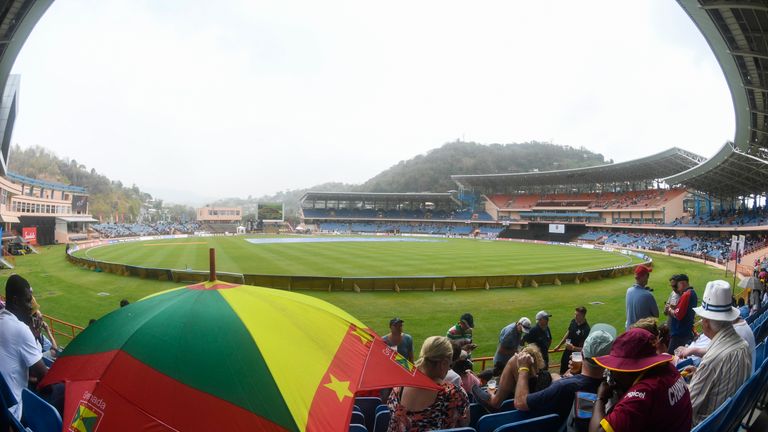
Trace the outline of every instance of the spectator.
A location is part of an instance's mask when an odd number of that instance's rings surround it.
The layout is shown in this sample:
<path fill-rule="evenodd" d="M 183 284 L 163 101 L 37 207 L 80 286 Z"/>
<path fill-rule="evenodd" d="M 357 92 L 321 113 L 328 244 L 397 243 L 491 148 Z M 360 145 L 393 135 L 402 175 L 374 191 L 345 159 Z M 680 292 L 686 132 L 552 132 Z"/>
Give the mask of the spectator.
<path fill-rule="evenodd" d="M 477 346 L 472 343 L 472 331 L 474 327 L 474 322 L 472 314 L 468 313 L 464 313 L 460 318 L 459 322 L 453 326 L 449 328 L 446 335 L 450 341 L 457 344 L 465 351 L 469 353 Z"/>
<path fill-rule="evenodd" d="M 748 344 L 736 333 L 732 323 L 739 315 L 739 311 L 731 305 L 731 288 L 728 282 L 719 280 L 707 283 L 701 306 L 695 309 L 696 314 L 702 318 L 703 331 L 712 341 L 698 368 L 689 365 L 684 370 L 693 375 L 690 384 L 690 388 L 694 425 L 700 422 L 709 415 L 741 386 L 752 373 L 751 356 L 748 352 Z"/>
<path fill-rule="evenodd" d="M 464 359 L 460 359 L 454 362 L 451 369 L 459 376 L 462 389 L 469 394 L 474 386 L 479 386 L 483 385 L 480 379 L 472 371 L 473 365 L 471 361 L 465 358 Z"/>
<path fill-rule="evenodd" d="M 415 364 L 418 369 L 441 387 L 439 391 L 408 387 L 395 388 L 390 395 L 387 404 L 391 414 L 388 432 L 405 432 L 451 428 L 465 426 L 469 423 L 469 401 L 464 390 L 450 383 L 444 382 L 444 377 L 450 368 L 453 349 L 451 343 L 446 337 L 433 336 L 426 339 L 421 349 L 419 358 Z"/>
<path fill-rule="evenodd" d="M 520 353 L 518 353 L 509 360 L 500 377 L 496 391 L 492 395 L 476 386 L 472 390 L 475 400 L 486 408 L 490 412 L 497 411 L 503 401 L 514 396 L 519 371 L 518 362 L 518 358 L 522 355 L 527 354 L 533 358 L 532 364 L 528 367 L 529 369 L 527 376 L 529 388 L 538 391 L 545 389 L 552 383 L 552 376 L 544 366 L 544 361 L 538 346 L 533 343 L 524 347 Z"/>
<path fill-rule="evenodd" d="M 739 298 L 737 303 L 741 318 L 746 319 L 749 315 L 749 306 L 747 306 L 743 298 Z"/>
<path fill-rule="evenodd" d="M 413 363 L 413 340 L 411 335 L 403 332 L 403 325 L 404 321 L 397 317 L 390 320 L 389 325 L 390 329 L 390 333 L 382 337 L 383 341 L 394 350 L 396 350 L 399 354 Z"/>
<path fill-rule="evenodd" d="M 499 337 L 499 341 L 496 352 L 494 356 L 494 369 L 500 374 L 506 364 L 511 357 L 518 352 L 522 341 L 523 337 L 529 333 L 531 329 L 531 321 L 526 317 L 521 317 L 516 323 L 512 323 L 504 327 L 501 331 Z"/>
<path fill-rule="evenodd" d="M 514 397 L 516 410 L 531 411 L 536 417 L 551 414 L 558 414 L 562 420 L 568 418 L 576 392 L 581 391 L 595 394 L 603 378 L 603 368 L 594 362 L 593 358 L 609 354 L 617 331 L 611 326 L 604 324 L 597 324 L 585 339 L 582 352 L 583 358 L 582 373 L 555 381 L 546 389 L 533 393 L 529 393 L 528 380 L 524 379 L 518 379 Z M 522 377 L 527 374 L 533 359 L 528 355 L 521 355 L 518 359 L 518 376 Z"/>
<path fill-rule="evenodd" d="M 693 287 L 689 285 L 689 280 L 687 275 L 683 274 L 675 275 L 676 281 L 676 290 L 679 295 L 679 300 L 674 308 L 669 306 L 664 310 L 669 316 L 669 332 L 670 336 L 669 349 L 668 353 L 672 354 L 678 347 L 686 345 L 692 342 L 694 338 L 693 327 L 695 314 L 694 309 L 697 305 L 698 301 L 697 295 Z"/>
<path fill-rule="evenodd" d="M 667 323 L 669 324 L 671 312 L 676 306 L 680 296 L 677 291 L 677 279 L 680 275 L 675 274 L 669 279 L 671 290 L 666 302 L 664 312 L 667 317 Z"/>
<path fill-rule="evenodd" d="M 42 360 L 42 350 L 36 341 L 30 328 L 32 309 L 32 291 L 28 282 L 19 275 L 13 274 L 8 279 L 6 285 L 6 308 L 0 311 L 0 370 L 5 378 L 11 391 L 19 404 L 8 409 L 17 419 L 21 419 L 22 409 L 22 401 L 21 397 L 22 389 L 27 387 L 30 375 L 39 381 L 48 371 Z"/>
<path fill-rule="evenodd" d="M 444 378 L 444 382 L 451 383 L 458 387 L 462 387 L 462 379 L 459 373 L 454 370 L 453 367 L 459 360 L 467 358 L 467 354 L 455 343 L 451 343 L 452 348 L 451 367 L 447 372 Z"/>
<path fill-rule="evenodd" d="M 659 311 L 655 299 L 647 287 L 650 272 L 652 272 L 651 268 L 644 265 L 640 265 L 635 268 L 635 275 L 636 283 L 631 287 L 627 289 L 626 298 L 626 321 L 625 326 L 627 330 L 629 327 L 640 319 L 648 317 L 659 317 Z"/>
<path fill-rule="evenodd" d="M 540 351 L 544 360 L 544 369 L 549 367 L 548 350 L 552 341 L 551 331 L 548 325 L 549 319 L 552 315 L 543 310 L 537 313 L 536 316 L 537 325 L 533 327 L 529 333 L 524 338 L 524 342 L 536 344 Z"/>
<path fill-rule="evenodd" d="M 733 325 L 734 329 L 739 336 L 747 342 L 751 356 L 753 370 L 756 370 L 760 365 L 756 365 L 756 343 L 755 339 L 754 334 L 748 323 L 744 319 L 739 316 L 733 321 Z"/>
<path fill-rule="evenodd" d="M 605 431 L 652 431 L 689 432 L 691 428 L 691 403 L 689 391 L 679 373 L 670 363 L 673 357 L 667 354 L 656 354 L 656 336 L 641 328 L 631 328 L 615 340 L 609 355 L 593 359 L 607 370 L 607 381 L 600 384 L 589 428 L 590 432 Z M 618 396 L 618 401 L 606 415 L 606 405 L 613 395 Z"/>
<path fill-rule="evenodd" d="M 486 369 L 477 374 L 477 376 L 480 381 L 480 386 L 486 386 L 489 380 L 490 381 L 494 376 L 494 370 L 492 369 Z"/>
<path fill-rule="evenodd" d="M 581 306 L 575 309 L 575 314 L 569 325 L 568 330 L 559 343 L 555 348 L 555 350 L 559 349 L 565 343 L 565 349 L 561 358 L 560 375 L 563 375 L 569 368 L 568 364 L 573 352 L 581 351 L 585 340 L 590 332 L 590 327 L 586 320 L 586 315 L 587 311 L 585 307 Z"/>

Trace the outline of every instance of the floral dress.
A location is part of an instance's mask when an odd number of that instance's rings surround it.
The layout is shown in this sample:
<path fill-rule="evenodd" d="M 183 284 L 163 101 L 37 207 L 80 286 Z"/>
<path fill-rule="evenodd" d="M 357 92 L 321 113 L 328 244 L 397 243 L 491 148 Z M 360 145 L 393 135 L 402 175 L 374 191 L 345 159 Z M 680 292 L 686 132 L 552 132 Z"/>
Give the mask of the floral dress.
<path fill-rule="evenodd" d="M 409 411 L 400 402 L 402 388 L 398 388 L 391 392 L 387 405 L 391 414 L 391 418 L 387 432 L 415 432 L 458 427 L 459 421 L 469 415 L 469 401 L 465 391 L 451 383 L 443 383 L 437 395 L 434 403 L 426 409 L 419 411 Z"/>

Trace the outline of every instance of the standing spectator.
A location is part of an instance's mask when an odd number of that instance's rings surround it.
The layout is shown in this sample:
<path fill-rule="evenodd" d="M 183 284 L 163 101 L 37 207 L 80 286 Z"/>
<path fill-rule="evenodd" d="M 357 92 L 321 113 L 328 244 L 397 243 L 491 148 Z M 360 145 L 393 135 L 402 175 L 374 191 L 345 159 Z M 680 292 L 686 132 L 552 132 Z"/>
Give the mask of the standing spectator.
<path fill-rule="evenodd" d="M 572 353 L 577 352 L 582 350 L 583 344 L 590 332 L 590 327 L 586 319 L 586 315 L 587 311 L 585 307 L 581 306 L 575 309 L 575 314 L 569 325 L 567 332 L 559 343 L 555 348 L 555 350 L 559 349 L 565 343 L 565 349 L 561 358 L 560 375 L 562 375 L 569 369 L 568 364 Z"/>
<path fill-rule="evenodd" d="M 677 279 L 680 275 L 675 274 L 669 279 L 671 290 L 666 302 L 665 303 L 665 315 L 667 315 L 667 323 L 669 326 L 671 312 L 676 306 L 680 296 L 677 291 Z"/>
<path fill-rule="evenodd" d="M 413 363 L 413 340 L 411 335 L 403 332 L 403 325 L 404 321 L 402 319 L 395 317 L 389 321 L 390 333 L 382 337 L 385 343 L 405 358 Z"/>
<path fill-rule="evenodd" d="M 689 285 L 689 281 L 688 276 L 684 274 L 676 275 L 677 282 L 676 287 L 679 299 L 675 308 L 667 307 L 664 312 L 669 314 L 669 320 L 670 340 L 668 353 L 673 354 L 678 347 L 686 345 L 692 342 L 694 338 L 693 329 L 695 314 L 694 309 L 697 305 L 698 301 L 697 295 L 693 287 Z"/>
<path fill-rule="evenodd" d="M 707 283 L 701 306 L 695 309 L 696 314 L 702 318 L 703 331 L 712 341 L 698 368 L 690 365 L 684 369 L 693 375 L 690 384 L 691 401 L 693 406 L 693 419 L 694 425 L 702 421 L 738 389 L 752 373 L 752 362 L 748 344 L 735 330 L 732 323 L 739 315 L 739 311 L 731 305 L 731 288 L 728 282 L 719 280 Z"/>
<path fill-rule="evenodd" d="M 634 270 L 636 282 L 633 286 L 627 289 L 626 298 L 626 319 L 625 328 L 627 329 L 638 320 L 647 317 L 659 317 L 659 311 L 655 299 L 647 287 L 650 272 L 652 272 L 651 268 L 644 265 L 639 265 Z"/>
<path fill-rule="evenodd" d="M 453 326 L 449 328 L 446 335 L 450 341 L 460 346 L 465 352 L 470 353 L 476 346 L 472 342 L 474 323 L 472 314 L 468 313 L 464 313 L 460 318 L 459 322 Z"/>
<path fill-rule="evenodd" d="M 537 313 L 536 316 L 537 325 L 533 327 L 529 333 L 524 338 L 524 342 L 536 344 L 542 355 L 544 362 L 544 368 L 548 369 L 549 366 L 548 351 L 552 341 L 552 337 L 550 329 L 548 325 L 549 319 L 552 315 L 543 310 Z"/>
<path fill-rule="evenodd" d="M 589 428 L 589 432 L 608 431 L 620 431 L 624 432 L 647 431 L 689 432 L 691 428 L 691 398 L 684 380 L 671 363 L 673 357 L 667 354 L 656 354 L 656 336 L 641 328 L 632 328 L 614 340 L 610 355 L 594 358 L 596 362 L 608 370 L 607 381 L 600 384 Z M 606 415 L 606 404 L 613 394 L 618 397 L 618 401 Z"/>
<path fill-rule="evenodd" d="M 14 274 L 9 277 L 6 284 L 6 308 L 0 311 L 0 370 L 5 378 L 11 391 L 19 404 L 8 409 L 17 419 L 21 420 L 22 408 L 22 401 L 21 397 L 22 389 L 27 387 L 30 375 L 40 380 L 47 373 L 47 369 L 42 360 L 42 350 L 36 341 L 30 328 L 32 309 L 32 291 L 28 282 L 19 275 Z"/>
<path fill-rule="evenodd" d="M 510 358 L 517 353 L 520 347 L 523 337 L 529 333 L 531 329 L 531 321 L 526 317 L 521 317 L 516 323 L 512 323 L 504 327 L 501 331 L 499 337 L 499 341 L 496 352 L 494 356 L 494 369 L 499 372 L 496 374 L 499 375 Z"/>
<path fill-rule="evenodd" d="M 450 368 L 453 351 L 452 345 L 446 337 L 432 336 L 425 340 L 420 352 L 420 356 L 415 364 L 418 369 L 440 386 L 440 391 L 408 387 L 395 388 L 390 395 L 387 404 L 391 414 L 388 432 L 406 432 L 426 430 L 443 429 L 465 426 L 469 423 L 469 403 L 467 395 L 461 387 L 457 387 L 453 384 L 445 382 L 444 378 Z"/>

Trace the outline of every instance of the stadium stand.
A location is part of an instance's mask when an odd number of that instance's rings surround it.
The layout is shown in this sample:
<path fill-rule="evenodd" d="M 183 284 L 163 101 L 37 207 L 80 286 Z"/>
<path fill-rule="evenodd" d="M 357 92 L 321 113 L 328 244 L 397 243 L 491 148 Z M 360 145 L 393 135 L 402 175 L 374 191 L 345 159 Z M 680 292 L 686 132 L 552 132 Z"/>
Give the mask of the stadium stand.
<path fill-rule="evenodd" d="M 154 224 L 130 223 L 126 224 L 108 223 L 91 225 L 94 230 L 99 233 L 102 237 L 111 238 L 140 236 L 159 235 L 182 234 L 190 234 L 201 230 L 200 224 L 194 223 L 183 223 L 159 222 Z"/>
<path fill-rule="evenodd" d="M 367 193 L 331 192 L 307 192 L 301 200 L 301 212 L 302 222 L 307 226 L 316 226 L 322 232 L 352 233 L 425 234 L 430 235 L 465 236 L 474 235 L 486 237 L 495 237 L 504 227 L 483 209 L 468 208 L 451 193 Z"/>

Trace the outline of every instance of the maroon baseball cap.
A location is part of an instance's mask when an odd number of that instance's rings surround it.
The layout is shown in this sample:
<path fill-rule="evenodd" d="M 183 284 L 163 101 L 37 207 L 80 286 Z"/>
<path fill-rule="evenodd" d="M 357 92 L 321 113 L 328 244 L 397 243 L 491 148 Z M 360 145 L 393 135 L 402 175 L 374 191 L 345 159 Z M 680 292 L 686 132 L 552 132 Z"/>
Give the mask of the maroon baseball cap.
<path fill-rule="evenodd" d="M 635 276 L 638 276 L 652 272 L 652 268 L 644 265 L 639 265 L 634 269 Z"/>
<path fill-rule="evenodd" d="M 656 337 L 647 330 L 639 328 L 633 328 L 618 337 L 614 342 L 609 355 L 594 358 L 593 360 L 601 366 L 607 369 L 623 372 L 639 372 L 672 360 L 673 356 L 666 354 L 656 354 Z"/>

